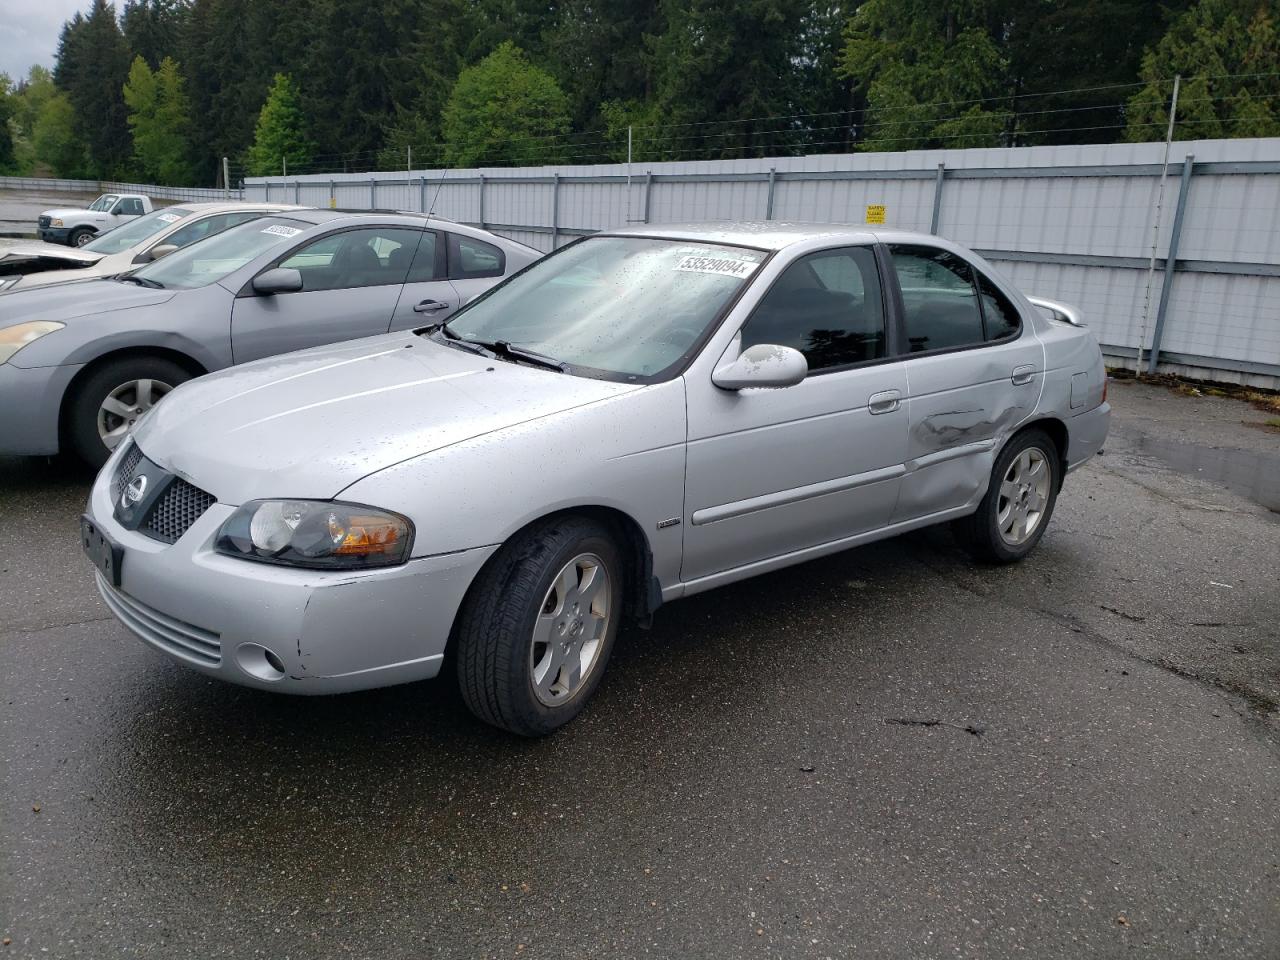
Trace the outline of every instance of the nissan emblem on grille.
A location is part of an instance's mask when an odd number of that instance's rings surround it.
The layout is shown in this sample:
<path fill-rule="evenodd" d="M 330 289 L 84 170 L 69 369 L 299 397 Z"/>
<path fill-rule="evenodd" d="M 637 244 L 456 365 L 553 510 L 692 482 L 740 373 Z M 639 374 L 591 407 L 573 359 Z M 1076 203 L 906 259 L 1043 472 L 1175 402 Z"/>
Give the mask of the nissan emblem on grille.
<path fill-rule="evenodd" d="M 142 498 L 145 493 L 147 486 L 147 477 L 144 475 L 139 475 L 131 480 L 125 488 L 121 498 L 123 505 L 128 506 L 138 503 Z"/>

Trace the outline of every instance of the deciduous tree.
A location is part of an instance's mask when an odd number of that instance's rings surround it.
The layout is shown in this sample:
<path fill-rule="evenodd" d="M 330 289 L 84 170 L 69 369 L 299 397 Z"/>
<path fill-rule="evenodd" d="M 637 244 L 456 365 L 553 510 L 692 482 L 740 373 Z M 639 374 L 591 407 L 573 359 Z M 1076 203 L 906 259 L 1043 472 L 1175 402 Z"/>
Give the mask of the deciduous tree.
<path fill-rule="evenodd" d="M 461 71 L 442 115 L 446 160 L 457 166 L 470 166 L 509 163 L 532 164 L 555 162 L 563 150 L 556 140 L 570 130 L 568 99 L 550 74 L 530 64 L 523 52 L 508 40 L 474 66 Z"/>

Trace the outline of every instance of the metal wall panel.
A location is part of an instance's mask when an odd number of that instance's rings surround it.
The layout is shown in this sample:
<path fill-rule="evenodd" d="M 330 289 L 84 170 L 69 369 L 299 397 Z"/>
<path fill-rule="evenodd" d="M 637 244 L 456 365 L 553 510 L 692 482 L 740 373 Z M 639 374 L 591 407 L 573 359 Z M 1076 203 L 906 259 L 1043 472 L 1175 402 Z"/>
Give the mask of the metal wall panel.
<path fill-rule="evenodd" d="M 1175 143 L 1161 201 L 1159 185 L 1165 146 L 1160 143 L 869 153 L 713 161 L 411 172 L 247 180 L 245 196 L 326 206 L 332 194 L 340 207 L 420 210 L 424 205 L 451 219 L 474 224 L 482 220 L 498 232 L 545 251 L 582 233 L 630 223 L 772 218 L 776 220 L 866 223 L 868 205 L 884 205 L 885 228 L 928 231 L 933 221 L 939 163 L 945 167 L 937 208 L 939 234 L 983 250 L 1020 288 L 1079 305 L 1103 342 L 1120 356 L 1151 348 L 1159 325 L 1159 349 L 1227 370 L 1249 369 L 1255 383 L 1280 387 L 1280 232 L 1273 223 L 1280 204 L 1280 138 Z M 1178 215 L 1183 160 L 1195 157 L 1162 324 L 1158 324 L 1165 264 Z M 371 204 L 370 179 L 377 184 Z"/>

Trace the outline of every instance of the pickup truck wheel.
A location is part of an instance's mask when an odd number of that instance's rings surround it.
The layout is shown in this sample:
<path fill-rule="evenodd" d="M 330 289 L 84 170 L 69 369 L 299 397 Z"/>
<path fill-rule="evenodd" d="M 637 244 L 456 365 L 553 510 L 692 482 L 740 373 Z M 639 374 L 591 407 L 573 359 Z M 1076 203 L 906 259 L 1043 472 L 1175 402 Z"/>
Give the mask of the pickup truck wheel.
<path fill-rule="evenodd" d="M 175 387 L 192 377 L 187 371 L 173 361 L 159 357 L 133 357 L 108 362 L 93 372 L 78 386 L 69 406 L 66 422 L 68 437 L 76 455 L 93 467 L 100 467 L 128 433 L 135 421 Z"/>
<path fill-rule="evenodd" d="M 612 649 L 622 610 L 622 562 L 614 542 L 606 528 L 585 518 L 566 516 L 529 529 L 506 544 L 479 575 L 462 610 L 455 636 L 460 691 L 471 712 L 489 724 L 522 736 L 544 736 L 570 721 L 581 711 L 599 683 Z"/>
<path fill-rule="evenodd" d="M 1060 463 L 1055 442 L 1041 430 L 1033 429 L 1017 435 L 1008 443 L 995 462 L 988 489 L 975 514 L 955 522 L 954 529 L 960 542 L 977 560 L 993 563 L 1011 563 L 1020 560 L 1034 548 L 1043 535 L 1052 515 L 1059 486 Z"/>
<path fill-rule="evenodd" d="M 68 239 L 69 245 L 79 248 L 85 245 L 91 241 L 95 236 L 94 232 L 86 228 L 79 228 L 71 232 Z"/>

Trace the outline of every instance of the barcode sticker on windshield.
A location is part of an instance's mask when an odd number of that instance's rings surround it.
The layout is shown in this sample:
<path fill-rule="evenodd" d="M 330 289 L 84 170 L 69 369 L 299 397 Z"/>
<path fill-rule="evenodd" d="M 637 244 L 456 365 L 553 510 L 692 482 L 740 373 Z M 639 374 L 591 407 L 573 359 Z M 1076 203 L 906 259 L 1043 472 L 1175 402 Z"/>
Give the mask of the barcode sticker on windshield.
<path fill-rule="evenodd" d="M 674 268 L 680 272 L 696 272 L 725 275 L 740 278 L 749 277 L 757 268 L 759 264 L 745 260 L 704 255 L 702 256 L 684 256 Z"/>
<path fill-rule="evenodd" d="M 281 236 L 286 238 L 290 238 L 302 232 L 301 228 L 296 228 L 280 225 L 272 225 L 263 229 L 261 233 Z"/>
<path fill-rule="evenodd" d="M 163 222 L 168 223 L 176 222 L 177 220 L 181 219 L 179 215 L 168 213 L 164 213 L 159 215 L 158 219 Z"/>

